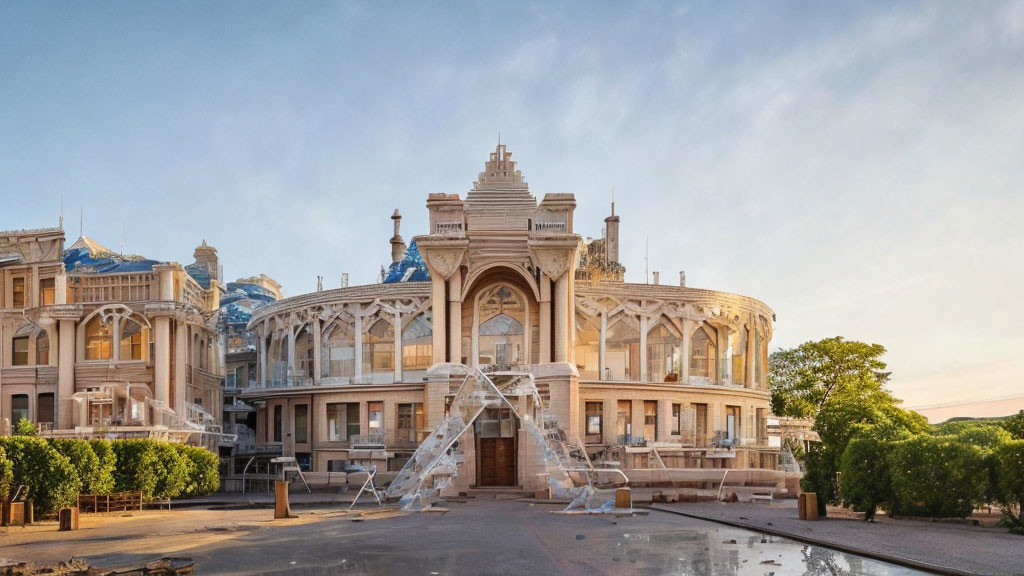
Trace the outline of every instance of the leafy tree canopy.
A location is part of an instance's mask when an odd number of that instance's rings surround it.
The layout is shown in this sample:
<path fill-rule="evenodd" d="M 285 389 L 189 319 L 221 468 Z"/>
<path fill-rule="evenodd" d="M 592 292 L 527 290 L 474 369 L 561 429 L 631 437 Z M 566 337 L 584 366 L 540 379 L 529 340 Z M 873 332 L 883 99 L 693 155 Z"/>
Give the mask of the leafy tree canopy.
<path fill-rule="evenodd" d="M 880 359 L 886 349 L 880 345 L 846 340 L 840 336 L 816 341 L 807 342 L 795 348 L 777 351 L 771 354 L 769 364 L 769 385 L 772 395 L 772 410 L 776 415 L 803 418 L 815 418 L 822 407 L 833 395 L 848 390 L 864 391 L 871 390 L 881 390 L 889 375 L 885 372 L 886 364 Z"/>

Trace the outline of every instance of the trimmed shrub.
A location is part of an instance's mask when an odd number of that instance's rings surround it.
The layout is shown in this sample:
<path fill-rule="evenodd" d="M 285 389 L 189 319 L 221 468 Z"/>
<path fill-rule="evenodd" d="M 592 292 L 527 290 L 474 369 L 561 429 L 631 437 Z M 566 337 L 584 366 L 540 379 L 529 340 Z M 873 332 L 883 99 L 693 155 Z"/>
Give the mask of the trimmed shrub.
<path fill-rule="evenodd" d="M 6 438 L 0 438 L 0 447 L 4 448 L 12 464 L 13 478 L 13 485 L 29 485 L 29 495 L 34 501 L 35 510 L 41 515 L 54 513 L 61 507 L 71 506 L 76 503 L 81 483 L 75 468 L 70 460 L 43 439 L 25 436 L 17 436 Z"/>
<path fill-rule="evenodd" d="M 841 459 L 840 489 L 845 504 L 852 506 L 855 511 L 866 513 L 865 520 L 871 520 L 877 507 L 882 506 L 888 508 L 888 504 L 892 499 L 892 487 L 889 470 L 888 454 L 891 449 L 891 443 L 870 433 L 856 435 L 846 447 Z"/>
<path fill-rule="evenodd" d="M 952 517 L 966 518 L 977 505 L 985 502 L 989 475 L 983 451 L 977 446 L 965 444 L 949 436 L 919 435 L 893 444 L 888 459 L 892 489 L 891 509 L 895 515 L 933 517 L 939 518 Z"/>
<path fill-rule="evenodd" d="M 156 456 L 157 464 L 156 468 L 157 480 L 152 497 L 161 499 L 178 497 L 187 484 L 189 477 L 190 460 L 178 450 L 178 444 L 160 441 L 152 441 L 152 448 Z"/>
<path fill-rule="evenodd" d="M 81 493 L 99 493 L 94 488 L 99 486 L 112 483 L 111 471 L 102 467 L 99 459 L 87 441 L 79 439 L 54 439 L 50 441 L 56 451 L 68 458 L 75 469 L 81 482 Z"/>
<path fill-rule="evenodd" d="M 140 490 L 146 500 L 151 500 L 158 483 L 158 468 L 160 464 L 153 441 L 145 439 L 120 439 L 109 442 L 117 462 L 114 477 L 114 490 L 119 492 Z"/>
<path fill-rule="evenodd" d="M 955 434 L 956 439 L 962 443 L 978 446 L 985 450 L 991 450 L 1012 439 L 1010 433 L 998 425 L 992 424 L 965 427 Z"/>
<path fill-rule="evenodd" d="M 13 478 L 13 463 L 6 457 L 6 452 L 1 444 L 0 446 L 0 501 L 6 501 L 10 495 L 10 489 Z"/>
<path fill-rule="evenodd" d="M 189 497 L 207 496 L 214 493 L 220 488 L 219 475 L 219 459 L 217 455 L 204 448 L 181 444 L 175 446 L 189 462 L 187 482 L 180 496 Z"/>
<path fill-rule="evenodd" d="M 98 460 L 100 469 L 99 473 L 90 486 L 89 491 L 94 494 L 108 494 L 114 491 L 115 482 L 114 475 L 116 471 L 116 456 L 109 440 L 95 439 L 89 441 L 89 445 L 96 456 Z"/>
<path fill-rule="evenodd" d="M 1024 534 L 1024 440 L 1013 440 L 1003 444 L 995 449 L 991 457 L 994 483 L 993 492 L 995 501 L 999 503 L 1003 511 L 1003 521 L 1013 533 Z"/>
<path fill-rule="evenodd" d="M 15 426 L 14 435 L 19 436 L 31 436 L 33 437 L 37 435 L 37 429 L 34 423 L 27 419 L 21 417 Z"/>

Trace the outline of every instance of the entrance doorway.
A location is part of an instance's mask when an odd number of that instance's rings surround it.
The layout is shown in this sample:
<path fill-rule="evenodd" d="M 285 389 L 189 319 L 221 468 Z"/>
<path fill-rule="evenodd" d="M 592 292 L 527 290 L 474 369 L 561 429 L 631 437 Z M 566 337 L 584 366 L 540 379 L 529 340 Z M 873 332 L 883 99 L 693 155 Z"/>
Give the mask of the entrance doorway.
<path fill-rule="evenodd" d="M 474 424 L 476 443 L 477 486 L 517 486 L 517 443 L 516 434 L 518 423 L 510 410 L 502 408 L 500 409 L 487 409 L 478 418 Z"/>

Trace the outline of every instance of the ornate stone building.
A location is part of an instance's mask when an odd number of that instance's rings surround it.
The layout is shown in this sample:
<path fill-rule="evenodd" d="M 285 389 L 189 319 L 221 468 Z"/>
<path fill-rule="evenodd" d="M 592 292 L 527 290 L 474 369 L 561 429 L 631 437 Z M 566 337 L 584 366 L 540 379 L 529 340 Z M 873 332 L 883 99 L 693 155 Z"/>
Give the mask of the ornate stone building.
<path fill-rule="evenodd" d="M 116 253 L 83 236 L 65 251 L 62 228 L 47 229 L 0 232 L 0 429 L 2 434 L 22 418 L 37 424 L 45 434 L 56 436 L 150 436 L 215 445 L 221 411 L 223 370 L 214 314 L 218 308 L 220 289 L 216 250 L 204 242 L 195 252 L 196 263 L 187 266 Z"/>
<path fill-rule="evenodd" d="M 549 410 L 564 433 L 601 464 L 623 468 L 632 481 L 643 482 L 656 458 L 697 486 L 710 478 L 708 469 L 728 468 L 739 482 L 770 485 L 781 481 L 777 448 L 768 441 L 769 394 L 766 388 L 767 348 L 772 334 L 773 312 L 763 302 L 745 296 L 688 287 L 622 282 L 624 268 L 618 261 L 620 220 L 614 213 L 605 220 L 605 238 L 587 244 L 574 228 L 575 197 L 571 194 L 547 194 L 538 203 L 504 145 L 498 145 L 465 198 L 453 193 L 428 195 L 429 233 L 415 237 L 407 248 L 399 233 L 400 215 L 394 212 L 393 263 L 380 284 L 326 290 L 279 300 L 255 311 L 248 327 L 257 334 L 258 380 L 239 396 L 257 407 L 257 440 L 266 447 L 297 458 L 303 467 L 314 472 L 340 470 L 345 460 L 375 461 L 379 469 L 398 470 L 423 438 L 443 420 L 458 383 L 429 369 L 444 362 L 499 369 L 526 368 L 532 372 Z M 456 485 L 538 486 L 536 469 L 527 461 L 524 434 L 514 418 L 495 409 L 460 440 L 467 456 Z"/>

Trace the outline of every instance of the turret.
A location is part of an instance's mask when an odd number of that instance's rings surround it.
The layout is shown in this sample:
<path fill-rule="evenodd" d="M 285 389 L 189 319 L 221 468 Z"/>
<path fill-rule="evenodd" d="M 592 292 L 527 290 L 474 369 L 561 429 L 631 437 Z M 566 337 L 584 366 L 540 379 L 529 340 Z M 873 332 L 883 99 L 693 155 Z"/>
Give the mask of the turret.
<path fill-rule="evenodd" d="M 390 241 L 391 245 L 391 250 L 392 262 L 398 262 L 402 260 L 406 250 L 406 245 L 400 234 L 400 227 L 402 217 L 398 209 L 396 209 L 391 217 L 394 227 L 394 234 Z"/>

